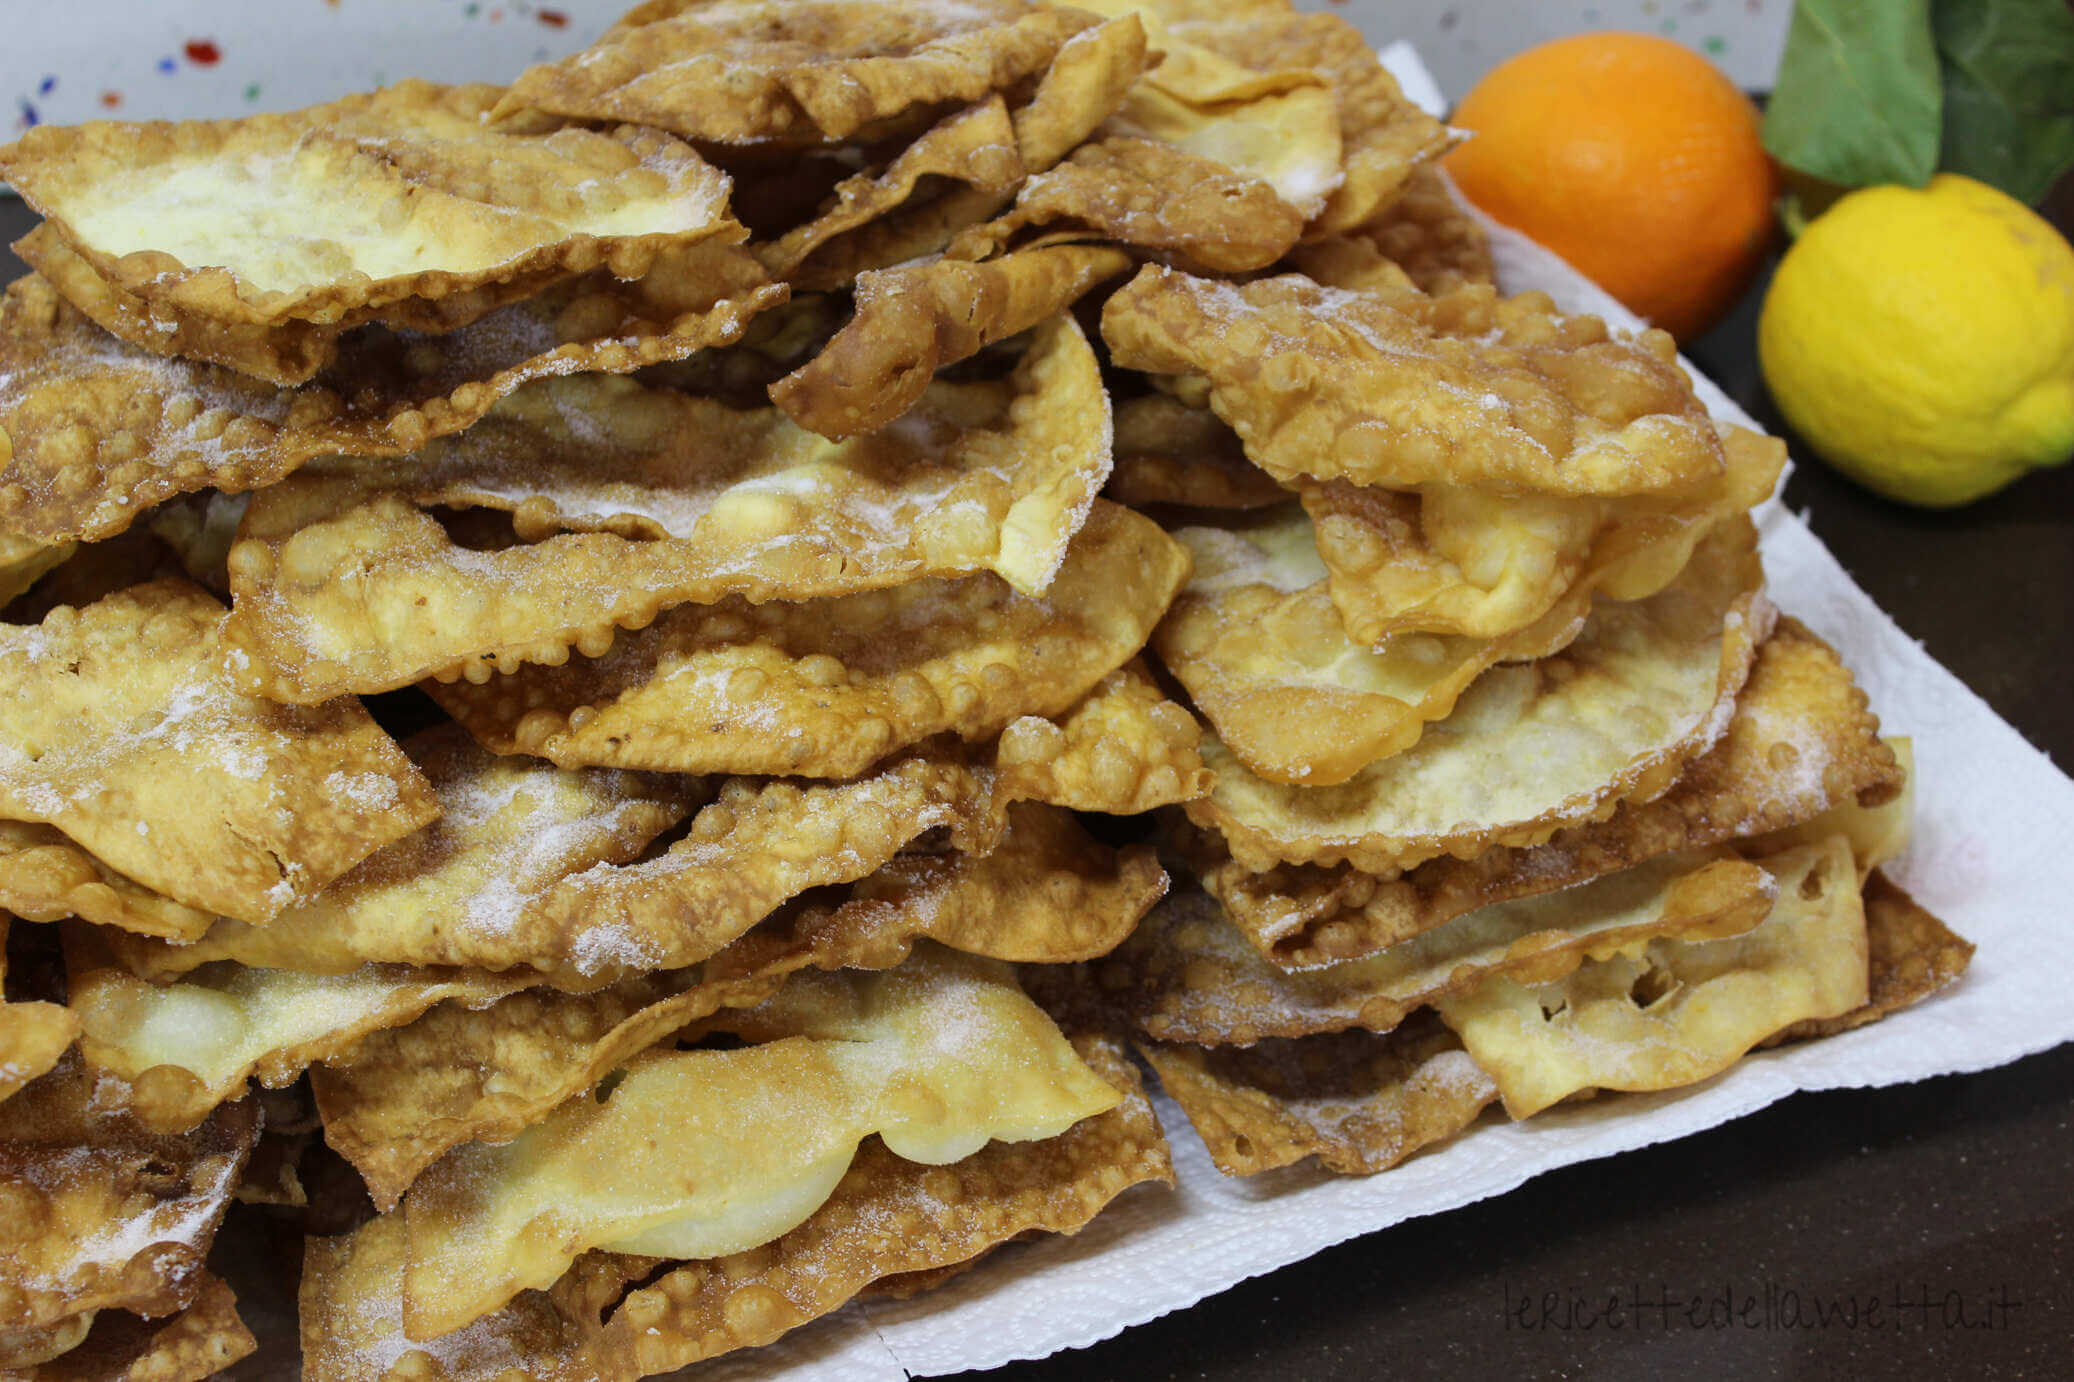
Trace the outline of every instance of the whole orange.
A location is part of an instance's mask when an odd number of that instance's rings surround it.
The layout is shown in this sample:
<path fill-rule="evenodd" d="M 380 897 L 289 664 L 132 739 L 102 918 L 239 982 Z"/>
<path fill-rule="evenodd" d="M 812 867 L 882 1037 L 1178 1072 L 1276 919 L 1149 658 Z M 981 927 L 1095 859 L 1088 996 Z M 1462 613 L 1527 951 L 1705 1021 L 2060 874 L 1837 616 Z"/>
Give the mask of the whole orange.
<path fill-rule="evenodd" d="M 1461 101 L 1450 122 L 1474 133 L 1445 163 L 1464 195 L 1500 222 L 1521 230 L 1564 257 L 1634 311 L 1683 341 L 1703 331 L 1729 307 L 1749 281 L 1772 234 L 1771 206 L 1779 188 L 1777 171 L 1760 143 L 1760 115 L 1750 100 L 1708 60 L 1667 39 L 1635 33 L 1600 32 L 1552 41 L 1518 55 L 1489 72 Z"/>

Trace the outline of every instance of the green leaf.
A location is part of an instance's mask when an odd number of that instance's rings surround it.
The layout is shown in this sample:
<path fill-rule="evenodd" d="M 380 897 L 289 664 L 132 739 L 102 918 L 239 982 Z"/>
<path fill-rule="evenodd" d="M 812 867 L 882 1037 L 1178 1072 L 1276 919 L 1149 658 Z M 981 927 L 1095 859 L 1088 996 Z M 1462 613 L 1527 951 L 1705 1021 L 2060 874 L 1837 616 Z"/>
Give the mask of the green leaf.
<path fill-rule="evenodd" d="M 2074 16 L 2063 0 L 1937 0 L 1933 13 L 1935 37 L 1943 68 L 1945 96 L 1941 167 L 1988 182 L 2026 203 L 2037 202 L 2074 159 Z"/>
<path fill-rule="evenodd" d="M 1942 92 L 1929 0 L 1798 0 L 1764 128 L 1764 144 L 1783 164 L 1849 187 L 1888 182 L 1920 187 L 1937 167 L 1941 128 Z"/>

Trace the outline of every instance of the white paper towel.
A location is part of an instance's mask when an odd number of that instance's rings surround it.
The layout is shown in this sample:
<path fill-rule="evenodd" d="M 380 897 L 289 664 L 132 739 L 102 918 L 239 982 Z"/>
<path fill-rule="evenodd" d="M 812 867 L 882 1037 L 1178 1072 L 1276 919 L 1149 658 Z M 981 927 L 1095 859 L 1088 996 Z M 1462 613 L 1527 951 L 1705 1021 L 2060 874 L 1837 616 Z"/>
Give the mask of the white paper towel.
<path fill-rule="evenodd" d="M 855 1307 L 795 1335 L 780 1350 L 743 1356 L 725 1372 L 699 1371 L 700 1381 L 774 1376 L 870 1382 L 990 1367 L 1095 1342 L 1353 1237 L 1503 1193 L 1547 1170 L 1696 1133 L 1800 1091 L 1886 1085 L 1996 1066 L 2074 1038 L 2065 976 L 2074 972 L 2074 784 L 1876 607 L 1804 525 L 1774 499 L 1758 512 L 1770 589 L 1776 602 L 1835 645 L 1867 691 L 1887 733 L 1913 736 L 1917 777 L 1915 843 L 1887 872 L 1980 949 L 1957 988 L 1886 1021 L 1814 1042 L 1758 1053 L 1716 1079 L 1683 1091 L 1614 1097 L 1550 1110 L 1525 1123 L 1480 1124 L 1462 1138 L 1373 1178 L 1341 1178 L 1299 1166 L 1242 1181 L 1222 1177 L 1176 1107 L 1155 1099 L 1174 1146 L 1179 1190 L 1133 1189 L 1079 1235 L 1012 1247 L 943 1287 L 912 1300 Z M 1636 329 L 1638 320 L 1555 256 L 1510 231 L 1489 227 L 1504 290 L 1543 289 L 1564 307 Z M 1437 109 L 1440 95 L 1412 52 L 1401 43 L 1383 52 L 1409 92 Z M 1687 363 L 1714 415 L 1751 426 L 1751 419 Z"/>

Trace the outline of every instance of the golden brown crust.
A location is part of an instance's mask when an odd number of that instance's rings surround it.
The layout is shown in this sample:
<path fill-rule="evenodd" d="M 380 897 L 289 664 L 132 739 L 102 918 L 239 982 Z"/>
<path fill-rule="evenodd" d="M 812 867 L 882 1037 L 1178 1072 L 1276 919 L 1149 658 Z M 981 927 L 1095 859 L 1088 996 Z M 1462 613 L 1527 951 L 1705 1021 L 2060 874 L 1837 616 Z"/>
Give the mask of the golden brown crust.
<path fill-rule="evenodd" d="M 1094 21 L 1076 10 L 1033 6 L 1025 0 L 974 0 L 954 6 L 900 5 L 854 0 L 804 0 L 776 9 L 716 5 L 710 0 L 651 0 L 629 12 L 591 48 L 563 61 L 535 66 L 521 75 L 496 113 L 504 116 L 529 107 L 587 120 L 631 121 L 718 143 L 811 143 L 840 141 L 922 107 L 975 101 L 1045 69 L 1066 41 Z"/>
<path fill-rule="evenodd" d="M 1174 34 L 1257 71 L 1305 68 L 1327 77 L 1333 91 L 1340 121 L 1343 178 L 1311 225 L 1312 234 L 1340 232 L 1367 220 L 1399 193 L 1408 176 L 1453 144 L 1451 132 L 1405 96 L 1396 81 L 1378 60 L 1374 46 L 1355 26 L 1332 14 L 1292 14 L 1286 7 L 1250 5 L 1237 12 L 1225 5 L 1175 5 L 1176 21 L 1168 26 Z"/>
<path fill-rule="evenodd" d="M 996 745 L 995 766 L 1003 792 L 1012 798 L 1036 800 L 1087 812 L 1134 815 L 1199 797 L 1209 790 L 1212 778 L 1200 759 L 1200 727 L 1184 707 L 1165 698 L 1141 663 L 1133 662 L 1105 677 L 1082 701 L 1056 720 L 1025 716 L 1005 726 Z"/>
<path fill-rule="evenodd" d="M 1964 974 L 1977 947 L 1956 934 L 1877 869 L 1865 884 L 1863 897 L 1869 944 L 1869 996 L 1865 1004 L 1837 1017 L 1797 1022 L 1764 1044 L 1831 1035 L 1873 1022 L 1930 997 L 1957 982 Z"/>
<path fill-rule="evenodd" d="M 296 320 L 273 325 L 219 321 L 201 316 L 154 311 L 151 303 L 105 278 L 45 222 L 12 245 L 14 252 L 73 306 L 114 337 L 153 353 L 215 364 L 278 386 L 304 383 L 336 358 L 341 326 Z"/>
<path fill-rule="evenodd" d="M 0 908 L 30 921 L 49 922 L 72 916 L 139 935 L 174 940 L 198 940 L 215 919 L 212 913 L 172 900 L 121 875 L 51 826 L 14 821 L 0 821 Z"/>
<path fill-rule="evenodd" d="M 11 1211 L 0 1218 L 0 1241 L 6 1264 L 0 1275 L 0 1329 L 39 1329 L 89 1310 L 127 1310 L 154 1317 L 187 1307 L 207 1281 L 201 1266 L 258 1130 L 257 1111 L 250 1100 L 224 1106 L 193 1132 L 171 1136 L 149 1133 L 128 1116 L 96 1105 L 91 1074 L 74 1058 L 0 1105 L 0 1190 Z"/>
<path fill-rule="evenodd" d="M 770 397 L 803 427 L 836 440 L 875 430 L 904 415 L 920 399 L 937 370 L 973 355 L 986 346 L 1034 326 L 1071 305 L 1097 283 L 1128 268 L 1129 257 L 1115 246 L 1063 246 L 1018 251 L 978 264 L 948 258 L 860 274 L 856 284 L 857 313 L 814 359 L 771 386 Z"/>
<path fill-rule="evenodd" d="M 1412 747 L 1430 722 L 1442 720 L 1478 676 L 1498 663 L 1550 656 L 1568 646 L 1582 629 L 1590 603 L 1588 590 L 1567 597 L 1525 629 L 1492 639 L 1406 633 L 1366 647 L 1348 635 L 1333 604 L 1310 520 L 1300 509 L 1290 505 L 1224 528 L 1184 527 L 1175 533 L 1195 557 L 1195 572 L 1154 634 L 1153 646 L 1232 755 L 1252 773 L 1270 782 L 1319 787 L 1345 782 L 1373 763 Z"/>
<path fill-rule="evenodd" d="M 1008 215 L 960 234 L 947 251 L 956 258 L 983 259 L 1032 228 L 1040 232 L 1029 244 L 1047 245 L 1087 241 L 1114 243 L 1171 255 L 1212 272 L 1247 272 L 1271 265 L 1293 246 L 1302 230 L 1302 216 L 1265 182 L 1236 172 L 1217 161 L 1156 140 L 1116 135 L 1079 146 L 1061 165 L 1027 180 Z"/>

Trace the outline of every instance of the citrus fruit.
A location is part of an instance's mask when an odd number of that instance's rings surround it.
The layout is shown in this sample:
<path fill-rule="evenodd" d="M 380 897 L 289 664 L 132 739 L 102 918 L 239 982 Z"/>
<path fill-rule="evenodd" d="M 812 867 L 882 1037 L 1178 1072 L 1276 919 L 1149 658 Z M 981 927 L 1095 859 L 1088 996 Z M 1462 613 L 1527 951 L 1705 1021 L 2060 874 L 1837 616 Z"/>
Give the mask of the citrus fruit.
<path fill-rule="evenodd" d="M 2074 450 L 2074 248 L 2031 209 L 1989 186 L 1961 176 L 1940 173 L 1921 191 L 1888 185 L 1853 191 L 1812 223 L 1785 255 L 1766 297 L 1759 327 L 1759 356 L 1766 380 L 1783 414 L 1821 456 L 1866 486 L 1904 502 L 1939 508 L 1961 504 L 2004 486 L 2030 468 L 2065 461 Z"/>
<path fill-rule="evenodd" d="M 1669 40 L 1640 34 L 1600 32 L 1556 40 L 1521 53 L 1492 70 L 1463 99 L 1449 121 L 1474 136 L 1447 156 L 1444 164 L 1466 197 L 1494 217 L 1555 251 L 1635 312 L 1685 341 L 1716 321 L 1748 283 L 1771 237 L 1777 173 L 1761 144 L 1757 109 L 1710 61 Z"/>

